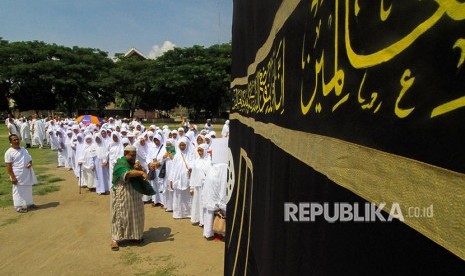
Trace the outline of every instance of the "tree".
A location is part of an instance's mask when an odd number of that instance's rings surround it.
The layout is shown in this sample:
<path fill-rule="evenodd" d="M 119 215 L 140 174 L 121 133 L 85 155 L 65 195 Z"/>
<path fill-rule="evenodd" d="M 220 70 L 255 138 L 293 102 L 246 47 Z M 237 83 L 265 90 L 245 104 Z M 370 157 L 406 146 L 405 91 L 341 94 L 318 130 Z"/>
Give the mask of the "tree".
<path fill-rule="evenodd" d="M 218 116 L 221 106 L 230 106 L 230 92 L 229 87 L 230 79 L 231 57 L 231 44 L 223 44 L 221 45 L 215 45 L 205 49 L 201 46 L 195 46 L 188 48 L 177 48 L 167 52 L 156 60 L 154 67 L 152 69 L 151 88 L 154 96 L 169 99 L 170 106 L 176 106 L 174 102 L 194 110 L 193 114 L 198 116 L 203 112 L 207 117 Z"/>
<path fill-rule="evenodd" d="M 74 47 L 72 48 L 60 47 L 55 54 L 54 59 L 60 67 L 60 71 L 56 74 L 54 91 L 65 109 L 70 114 L 75 110 L 79 108 L 90 107 L 103 109 L 106 105 L 114 100 L 113 95 L 115 82 L 111 75 L 111 70 L 114 66 L 110 59 L 109 60 L 106 53 L 96 49 Z"/>
<path fill-rule="evenodd" d="M 138 108 L 143 97 L 150 89 L 148 80 L 144 70 L 148 67 L 151 60 L 137 60 L 130 57 L 126 57 L 120 56 L 118 62 L 116 62 L 115 67 L 111 70 L 111 74 L 115 80 L 115 90 L 120 101 L 121 106 L 129 109 L 131 118 L 133 115 L 135 110 Z"/>
<path fill-rule="evenodd" d="M 0 109 L 8 109 L 8 99 L 14 99 L 19 110 L 50 110 L 55 109 L 64 110 L 70 115 L 79 108 L 96 108 L 101 111 L 111 102 L 115 101 L 118 105 L 130 109 L 132 116 L 136 108 L 147 110 L 170 110 L 180 104 L 191 109 L 196 116 L 200 114 L 210 117 L 217 116 L 219 112 L 228 108 L 230 104 L 229 78 L 231 63 L 231 44 L 214 45 L 206 49 L 200 45 L 187 48 L 175 48 L 155 60 L 138 60 L 120 55 L 117 63 L 109 59 L 106 53 L 97 49 L 75 47 L 71 48 L 37 41 L 27 42 L 9 42 L 0 38 Z"/>
<path fill-rule="evenodd" d="M 52 45 L 37 41 L 9 43 L 1 39 L 0 44 L 0 91 L 4 99 L 14 99 L 19 110 L 53 110 L 57 108 L 62 108 L 70 114 L 79 107 L 96 107 L 102 109 L 110 102 L 114 101 L 114 81 L 110 74 L 110 69 L 114 65 L 105 52 L 94 49 L 74 47 L 70 48 L 53 44 Z"/>
<path fill-rule="evenodd" d="M 3 94 L 15 101 L 19 110 L 33 110 L 46 109 L 50 110 L 55 108 L 55 99 L 51 91 L 52 86 L 51 77 L 54 71 L 52 62 L 48 57 L 48 47 L 45 43 L 36 41 L 30 42 L 18 42 L 10 43 L 5 47 L 3 52 L 6 64 L 2 64 L 1 68 L 8 72 L 3 80 L 4 86 Z"/>
<path fill-rule="evenodd" d="M 11 49 L 9 42 L 0 38 L 0 110 L 7 110 L 11 115 L 11 111 L 9 107 L 9 102 L 8 100 L 10 96 L 10 91 L 12 84 L 12 76 L 10 67 L 11 65 L 10 55 Z"/>

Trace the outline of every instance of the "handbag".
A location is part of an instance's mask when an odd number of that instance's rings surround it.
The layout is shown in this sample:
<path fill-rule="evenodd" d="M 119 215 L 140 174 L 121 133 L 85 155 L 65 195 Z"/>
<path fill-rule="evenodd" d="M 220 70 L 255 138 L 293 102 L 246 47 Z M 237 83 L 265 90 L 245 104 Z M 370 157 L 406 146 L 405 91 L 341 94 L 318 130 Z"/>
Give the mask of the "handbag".
<path fill-rule="evenodd" d="M 156 174 L 156 170 L 149 170 L 148 176 L 148 180 L 154 180 L 156 175 L 155 172 Z"/>
<path fill-rule="evenodd" d="M 148 174 L 148 180 L 154 180 L 156 177 L 156 170 L 150 170 Z M 157 158 L 159 153 L 160 153 L 161 148 L 160 146 L 160 149 L 159 149 L 155 158 Z M 161 172 L 158 176 L 162 178 L 164 177 L 164 175 L 163 173 L 163 177 L 162 177 L 160 176 Z M 165 174 L 166 172 L 166 166 L 165 168 Z"/>
<path fill-rule="evenodd" d="M 220 235 L 225 236 L 226 230 L 226 217 L 220 210 L 216 212 L 215 213 L 213 224 L 213 232 Z"/>
<path fill-rule="evenodd" d="M 158 177 L 160 178 L 164 178 L 166 174 L 166 162 L 165 162 L 160 169 L 160 171 Z"/>

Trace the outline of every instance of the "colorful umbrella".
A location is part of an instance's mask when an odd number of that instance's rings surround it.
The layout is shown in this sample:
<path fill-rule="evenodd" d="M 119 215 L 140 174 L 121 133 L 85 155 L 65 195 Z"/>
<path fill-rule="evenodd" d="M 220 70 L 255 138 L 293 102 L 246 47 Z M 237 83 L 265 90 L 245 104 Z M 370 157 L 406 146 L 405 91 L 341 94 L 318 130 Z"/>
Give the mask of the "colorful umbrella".
<path fill-rule="evenodd" d="M 88 125 L 92 123 L 98 125 L 99 125 L 103 124 L 103 120 L 100 118 L 96 116 L 92 115 L 82 115 L 75 119 L 78 123 L 82 123 L 87 126 Z"/>

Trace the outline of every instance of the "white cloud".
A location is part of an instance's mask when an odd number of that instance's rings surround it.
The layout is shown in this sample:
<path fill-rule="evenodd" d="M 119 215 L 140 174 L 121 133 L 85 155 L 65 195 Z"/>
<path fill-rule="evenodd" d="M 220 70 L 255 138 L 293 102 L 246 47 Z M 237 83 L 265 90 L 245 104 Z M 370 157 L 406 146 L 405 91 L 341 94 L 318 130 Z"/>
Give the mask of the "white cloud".
<path fill-rule="evenodd" d="M 156 45 L 153 46 L 148 56 L 151 59 L 155 59 L 160 56 L 167 51 L 174 49 L 176 46 L 175 44 L 169 41 L 164 41 L 162 46 Z"/>

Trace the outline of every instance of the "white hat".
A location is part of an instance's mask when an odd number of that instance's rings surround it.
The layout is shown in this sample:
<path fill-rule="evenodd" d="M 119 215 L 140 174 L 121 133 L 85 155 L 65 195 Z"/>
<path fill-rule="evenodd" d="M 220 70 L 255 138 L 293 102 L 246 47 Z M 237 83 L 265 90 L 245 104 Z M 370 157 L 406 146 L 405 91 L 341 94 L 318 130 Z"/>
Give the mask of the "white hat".
<path fill-rule="evenodd" d="M 137 150 L 136 147 L 135 147 L 131 145 L 127 145 L 124 149 L 124 151 L 132 152 Z"/>
<path fill-rule="evenodd" d="M 122 144 L 130 144 L 130 142 L 128 138 L 123 138 L 121 141 Z"/>

